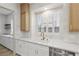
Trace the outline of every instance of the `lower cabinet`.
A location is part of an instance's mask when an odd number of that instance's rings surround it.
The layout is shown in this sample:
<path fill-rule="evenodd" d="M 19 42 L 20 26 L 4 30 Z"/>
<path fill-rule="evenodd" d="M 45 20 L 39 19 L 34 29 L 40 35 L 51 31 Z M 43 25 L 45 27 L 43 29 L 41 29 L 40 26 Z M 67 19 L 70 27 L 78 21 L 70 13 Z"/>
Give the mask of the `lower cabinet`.
<path fill-rule="evenodd" d="M 29 46 L 29 55 L 32 56 L 49 56 L 49 47 L 44 46 L 35 44 L 30 43 Z"/>
<path fill-rule="evenodd" d="M 18 54 L 24 56 L 28 55 L 28 43 L 22 42 L 24 41 L 16 40 L 16 47 L 15 47 L 17 55 Z"/>
<path fill-rule="evenodd" d="M 0 36 L 0 44 L 1 44 L 11 50 L 13 50 L 13 42 L 14 42 L 13 38 L 2 36 Z"/>
<path fill-rule="evenodd" d="M 32 43 L 22 41 L 18 40 L 16 40 L 16 53 L 21 55 L 24 56 L 49 56 L 49 47 L 44 46 Z"/>

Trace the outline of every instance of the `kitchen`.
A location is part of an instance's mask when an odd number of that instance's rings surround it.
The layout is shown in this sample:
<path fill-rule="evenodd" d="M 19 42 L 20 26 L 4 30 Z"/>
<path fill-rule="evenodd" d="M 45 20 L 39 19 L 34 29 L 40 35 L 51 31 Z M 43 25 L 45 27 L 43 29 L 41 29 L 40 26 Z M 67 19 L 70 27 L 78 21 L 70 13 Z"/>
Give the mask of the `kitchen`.
<path fill-rule="evenodd" d="M 79 32 L 78 23 L 78 18 L 77 14 L 78 15 L 77 11 L 78 11 L 79 4 L 76 4 L 72 3 L 74 4 L 60 3 L 24 3 L 26 4 L 20 3 L 22 4 L 18 3 L 10 3 L 12 4 L 6 3 L 0 3 L 0 6 L 3 7 L 2 11 L 4 12 L 0 12 L 0 13 L 5 14 L 9 15 L 7 17 L 3 16 L 3 18 L 2 17 L 2 15 L 0 15 L 0 44 L 7 48 L 8 49 L 10 49 L 13 53 L 13 55 L 22 56 L 78 56 L 79 54 L 79 35 L 78 30 Z M 10 28 L 10 31 L 3 31 L 6 27 Z M 5 11 L 3 10 L 4 8 L 9 10 L 10 11 Z M 12 23 L 10 24 L 6 23 L 8 22 Z M 1 19 L 4 19 L 6 21 L 1 20 Z M 75 19 L 77 20 L 74 20 Z M 2 23 L 3 22 L 5 23 Z M 5 25 L 5 28 L 4 27 Z M 6 40 L 7 39 L 9 40 Z M 10 41 L 11 40 L 13 41 Z"/>

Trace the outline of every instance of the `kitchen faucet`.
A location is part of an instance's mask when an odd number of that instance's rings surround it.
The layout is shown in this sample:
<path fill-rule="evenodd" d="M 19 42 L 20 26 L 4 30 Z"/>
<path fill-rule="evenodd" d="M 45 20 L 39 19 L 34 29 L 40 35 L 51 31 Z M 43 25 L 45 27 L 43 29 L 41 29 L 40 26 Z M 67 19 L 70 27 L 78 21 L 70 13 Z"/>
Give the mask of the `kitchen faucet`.
<path fill-rule="evenodd" d="M 45 40 L 44 32 L 41 32 L 42 39 L 40 40 Z"/>

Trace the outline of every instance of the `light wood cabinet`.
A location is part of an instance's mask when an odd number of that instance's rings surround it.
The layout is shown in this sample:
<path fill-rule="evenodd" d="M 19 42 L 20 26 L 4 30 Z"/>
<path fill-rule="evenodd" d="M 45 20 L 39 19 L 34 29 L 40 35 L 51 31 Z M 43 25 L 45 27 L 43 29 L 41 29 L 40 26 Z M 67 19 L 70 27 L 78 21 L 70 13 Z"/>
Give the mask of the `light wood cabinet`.
<path fill-rule="evenodd" d="M 69 27 L 69 31 L 72 32 L 79 32 L 79 4 L 77 3 L 73 3 L 71 4 L 70 5 L 70 18 Z"/>
<path fill-rule="evenodd" d="M 23 3 L 21 4 L 20 5 L 20 12 L 21 10 L 20 14 L 21 16 L 20 27 L 21 31 L 26 32 L 28 32 L 30 29 L 30 17 L 29 13 L 30 9 L 29 10 L 30 6 L 28 3 Z"/>

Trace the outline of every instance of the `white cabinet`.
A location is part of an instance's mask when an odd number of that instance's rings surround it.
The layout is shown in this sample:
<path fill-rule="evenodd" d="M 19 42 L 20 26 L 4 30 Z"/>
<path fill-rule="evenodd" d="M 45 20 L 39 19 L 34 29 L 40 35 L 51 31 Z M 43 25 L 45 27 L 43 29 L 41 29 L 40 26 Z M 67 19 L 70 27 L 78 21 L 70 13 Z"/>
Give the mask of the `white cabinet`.
<path fill-rule="evenodd" d="M 9 37 L 3 37 L 4 42 L 3 40 L 4 44 L 4 46 L 12 50 L 13 50 L 13 39 Z"/>
<path fill-rule="evenodd" d="M 15 50 L 16 48 L 16 53 L 17 53 L 24 56 L 27 55 L 28 55 L 28 43 L 26 44 L 25 42 L 18 40 L 16 40 L 16 45 Z"/>
<path fill-rule="evenodd" d="M 37 51 L 35 47 L 36 46 L 34 46 L 31 44 L 29 44 L 29 56 L 36 56 L 37 55 Z"/>
<path fill-rule="evenodd" d="M 18 40 L 16 40 L 16 53 L 17 53 L 24 56 L 49 56 L 49 47 L 44 46 L 36 44 L 31 43 Z"/>
<path fill-rule="evenodd" d="M 22 43 L 20 41 L 16 41 L 16 48 L 15 46 L 16 51 L 18 54 L 22 54 L 22 50 L 21 52 L 22 47 Z"/>
<path fill-rule="evenodd" d="M 29 49 L 28 42 L 26 43 L 27 42 L 23 42 L 22 46 L 23 56 L 28 56 L 29 54 L 29 50 L 28 52 Z"/>
<path fill-rule="evenodd" d="M 0 36 L 0 44 L 1 44 L 6 47 L 12 50 L 13 50 L 13 38 L 2 36 Z"/>
<path fill-rule="evenodd" d="M 49 48 L 48 47 L 36 44 L 34 44 L 30 43 L 29 46 L 29 55 L 32 56 L 49 56 Z"/>

